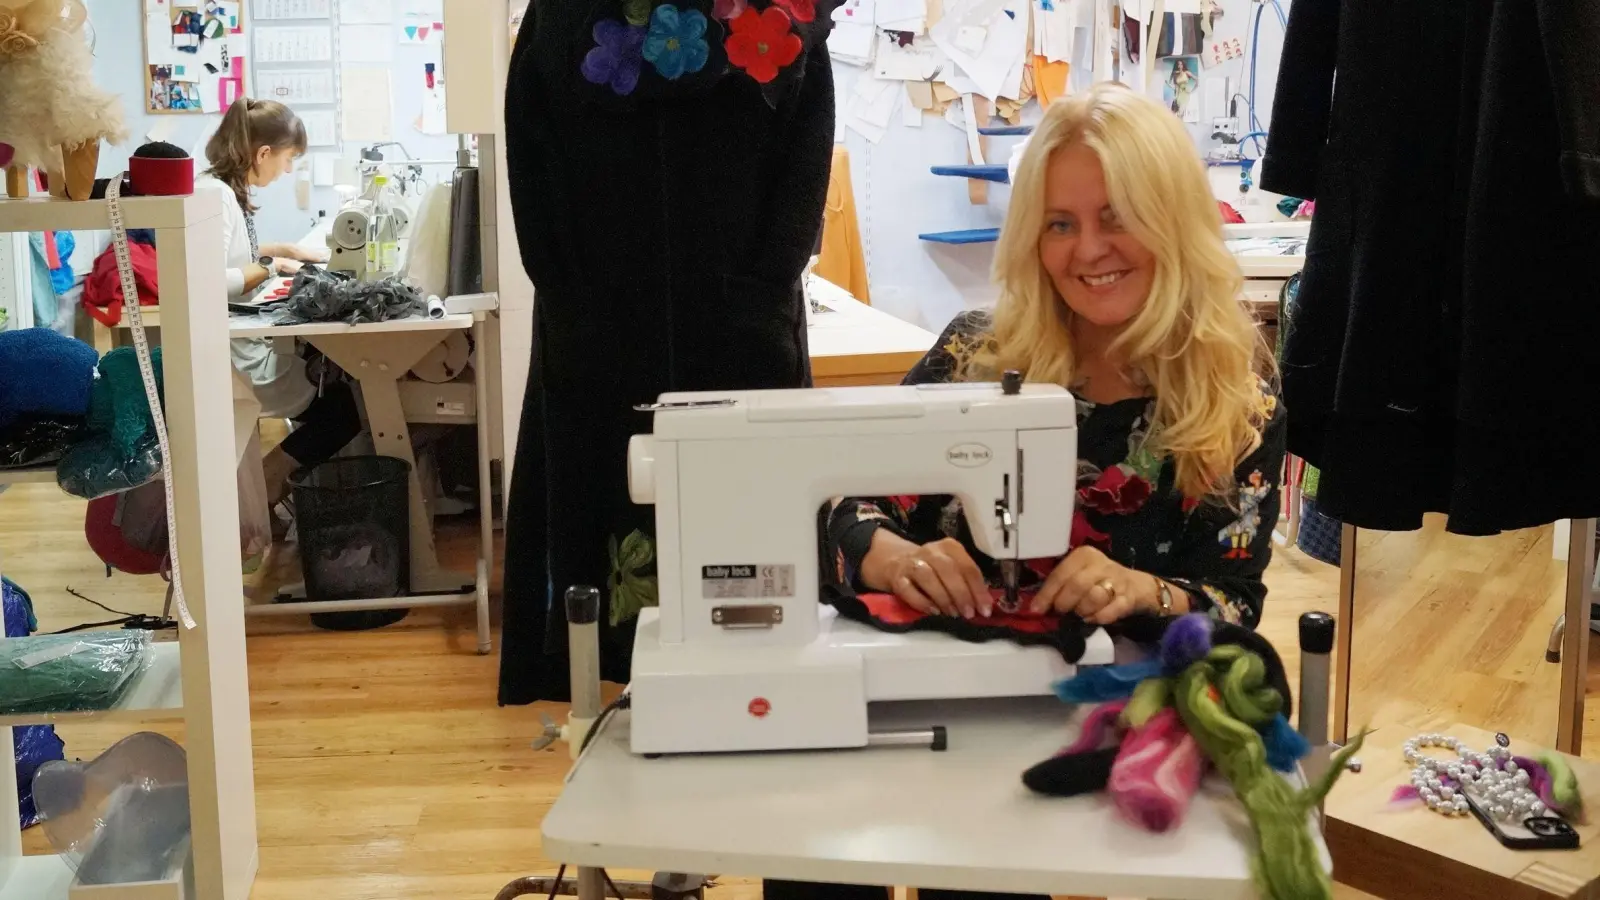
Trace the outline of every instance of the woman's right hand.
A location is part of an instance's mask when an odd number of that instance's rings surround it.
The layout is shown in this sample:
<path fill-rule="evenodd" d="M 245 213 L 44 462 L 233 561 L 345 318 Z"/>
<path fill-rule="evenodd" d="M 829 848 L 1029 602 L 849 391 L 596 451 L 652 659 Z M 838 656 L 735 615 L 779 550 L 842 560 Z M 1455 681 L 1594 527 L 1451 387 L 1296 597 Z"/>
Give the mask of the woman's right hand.
<path fill-rule="evenodd" d="M 889 590 L 908 605 L 922 612 L 970 618 L 993 615 L 993 601 L 981 571 L 960 542 L 947 538 L 921 545 L 908 541 L 885 529 L 878 529 L 874 534 L 871 548 L 862 562 L 862 576 L 869 586 Z"/>

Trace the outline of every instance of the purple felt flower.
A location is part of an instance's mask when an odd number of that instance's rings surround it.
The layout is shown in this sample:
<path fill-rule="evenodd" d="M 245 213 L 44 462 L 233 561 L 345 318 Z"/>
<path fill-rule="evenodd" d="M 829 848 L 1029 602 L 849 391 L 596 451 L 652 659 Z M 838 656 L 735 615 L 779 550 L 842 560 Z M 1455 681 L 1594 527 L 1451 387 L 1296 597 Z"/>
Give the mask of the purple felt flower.
<path fill-rule="evenodd" d="M 620 21 L 607 19 L 594 25 L 593 34 L 596 46 L 587 53 L 581 66 L 582 76 L 591 83 L 608 86 L 618 95 L 628 95 L 636 88 L 642 64 L 641 50 L 647 33 L 645 28 L 626 24 Z"/>

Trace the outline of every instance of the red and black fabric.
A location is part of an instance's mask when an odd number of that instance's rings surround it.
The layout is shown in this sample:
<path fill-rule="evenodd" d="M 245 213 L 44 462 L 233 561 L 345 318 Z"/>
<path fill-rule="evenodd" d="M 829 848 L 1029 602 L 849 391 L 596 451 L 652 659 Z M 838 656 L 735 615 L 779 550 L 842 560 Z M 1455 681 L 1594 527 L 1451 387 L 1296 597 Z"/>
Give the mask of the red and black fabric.
<path fill-rule="evenodd" d="M 841 616 L 887 632 L 937 631 L 970 642 L 1004 640 L 1026 646 L 1046 646 L 1056 649 L 1068 663 L 1075 663 L 1083 657 L 1088 639 L 1098 627 L 1075 615 L 1003 613 L 969 619 L 924 613 L 908 605 L 892 594 L 863 592 L 858 594 L 836 583 L 823 587 L 824 600 L 835 608 Z M 1152 617 L 1138 616 L 1110 626 L 1107 631 L 1140 643 L 1155 644 L 1164 629 L 1164 623 Z M 1024 591 L 1021 595 L 1024 610 L 1033 593 Z M 993 591 L 998 601 L 1002 592 Z"/>

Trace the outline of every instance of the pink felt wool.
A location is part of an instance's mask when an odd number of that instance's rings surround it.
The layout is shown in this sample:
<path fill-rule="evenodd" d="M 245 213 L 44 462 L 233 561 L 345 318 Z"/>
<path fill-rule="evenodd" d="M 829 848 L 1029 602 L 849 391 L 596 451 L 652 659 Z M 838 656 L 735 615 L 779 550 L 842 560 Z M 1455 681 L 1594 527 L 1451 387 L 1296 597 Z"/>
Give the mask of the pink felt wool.
<path fill-rule="evenodd" d="M 1130 730 L 1112 767 L 1107 789 L 1114 806 L 1125 818 L 1153 832 L 1166 832 L 1179 824 L 1198 789 L 1203 767 L 1201 751 L 1173 707 L 1162 709 L 1141 727 Z"/>

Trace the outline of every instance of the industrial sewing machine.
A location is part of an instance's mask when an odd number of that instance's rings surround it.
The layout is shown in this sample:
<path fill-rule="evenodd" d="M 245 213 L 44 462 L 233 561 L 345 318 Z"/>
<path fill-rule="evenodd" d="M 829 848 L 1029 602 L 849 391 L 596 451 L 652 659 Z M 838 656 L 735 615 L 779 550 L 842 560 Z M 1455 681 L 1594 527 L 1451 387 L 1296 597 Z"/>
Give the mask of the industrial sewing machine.
<path fill-rule="evenodd" d="M 941 493 L 959 497 L 978 547 L 1013 573 L 1022 559 L 1057 556 L 1067 552 L 1076 486 L 1076 416 L 1074 398 L 1059 386 L 1025 385 L 1010 372 L 1004 384 L 872 387 L 663 395 L 653 406 L 654 434 L 633 436 L 627 465 L 633 502 L 656 505 L 659 607 L 643 611 L 638 624 L 631 682 L 632 750 L 644 754 L 838 748 L 919 741 L 938 749 L 943 733 L 873 733 L 868 708 L 874 702 L 1045 695 L 1074 669 L 1053 649 L 995 641 L 976 643 L 932 632 L 893 634 L 842 618 L 819 601 L 818 512 L 833 497 Z M 1096 631 L 1081 665 L 1110 664 L 1114 653 L 1109 635 Z"/>

